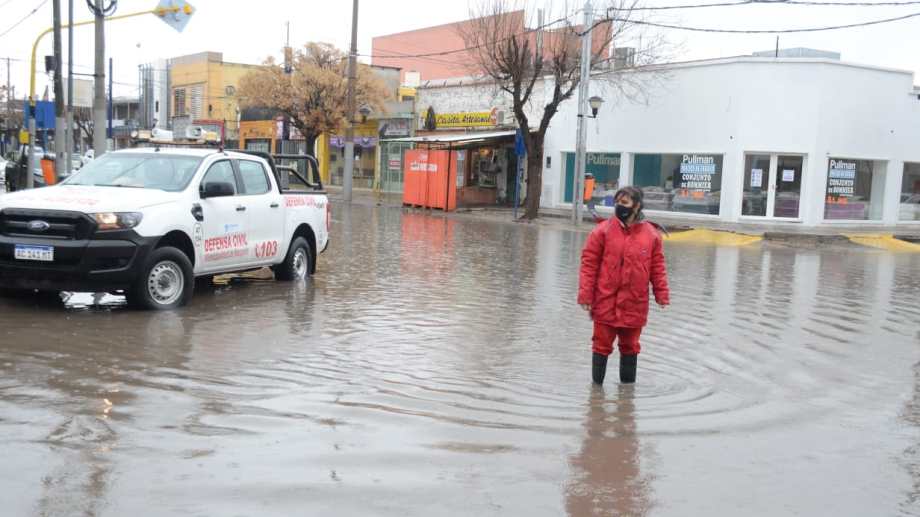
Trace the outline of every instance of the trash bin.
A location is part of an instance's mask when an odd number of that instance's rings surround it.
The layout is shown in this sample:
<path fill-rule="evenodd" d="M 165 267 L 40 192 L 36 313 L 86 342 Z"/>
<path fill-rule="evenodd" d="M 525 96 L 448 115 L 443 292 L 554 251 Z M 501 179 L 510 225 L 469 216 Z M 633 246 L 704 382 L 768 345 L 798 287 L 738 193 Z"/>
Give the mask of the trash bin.
<path fill-rule="evenodd" d="M 56 178 L 54 160 L 49 158 L 41 158 L 41 168 L 42 172 L 45 182 L 46 186 L 50 186 L 56 184 Z"/>

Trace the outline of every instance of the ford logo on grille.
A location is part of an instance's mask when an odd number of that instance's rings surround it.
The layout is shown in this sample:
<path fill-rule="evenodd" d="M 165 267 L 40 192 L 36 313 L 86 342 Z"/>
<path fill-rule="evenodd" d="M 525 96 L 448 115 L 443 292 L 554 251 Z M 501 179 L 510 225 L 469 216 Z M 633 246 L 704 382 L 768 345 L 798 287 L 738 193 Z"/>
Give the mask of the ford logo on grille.
<path fill-rule="evenodd" d="M 48 222 L 41 220 L 33 220 L 28 223 L 28 229 L 33 232 L 44 232 L 48 230 L 51 226 Z"/>

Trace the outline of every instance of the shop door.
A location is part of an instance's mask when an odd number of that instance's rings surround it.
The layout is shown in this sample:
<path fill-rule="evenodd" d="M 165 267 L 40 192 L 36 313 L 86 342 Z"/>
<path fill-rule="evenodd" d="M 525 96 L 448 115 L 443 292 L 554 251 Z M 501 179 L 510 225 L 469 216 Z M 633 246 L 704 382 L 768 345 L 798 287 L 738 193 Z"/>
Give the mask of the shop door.
<path fill-rule="evenodd" d="M 744 185 L 742 200 L 742 215 L 772 219 L 799 219 L 804 157 L 799 155 L 759 154 L 747 154 L 745 158 Z"/>

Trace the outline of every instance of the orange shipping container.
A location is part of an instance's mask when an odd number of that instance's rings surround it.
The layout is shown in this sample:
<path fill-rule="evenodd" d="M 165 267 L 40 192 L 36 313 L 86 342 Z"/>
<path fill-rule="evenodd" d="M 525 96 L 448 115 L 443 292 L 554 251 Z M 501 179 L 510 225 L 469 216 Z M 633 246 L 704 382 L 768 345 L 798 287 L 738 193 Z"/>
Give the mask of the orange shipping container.
<path fill-rule="evenodd" d="M 404 165 L 404 182 L 403 203 L 409 205 L 441 209 L 447 211 L 455 210 L 457 191 L 456 187 L 457 167 L 457 158 L 456 153 L 443 150 L 429 150 L 418 149 L 406 151 Z"/>

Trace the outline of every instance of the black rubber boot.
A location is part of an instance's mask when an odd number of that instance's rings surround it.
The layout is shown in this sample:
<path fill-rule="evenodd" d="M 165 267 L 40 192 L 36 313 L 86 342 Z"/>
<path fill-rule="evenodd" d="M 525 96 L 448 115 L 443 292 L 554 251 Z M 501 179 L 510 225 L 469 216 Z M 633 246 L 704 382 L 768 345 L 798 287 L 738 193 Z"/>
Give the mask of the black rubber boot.
<path fill-rule="evenodd" d="M 603 384 L 605 377 L 607 366 L 608 356 L 597 353 L 593 353 L 592 360 L 592 374 L 593 382 L 599 385 Z"/>
<path fill-rule="evenodd" d="M 621 383 L 628 384 L 634 383 L 636 380 L 637 366 L 637 361 L 638 355 L 626 355 L 620 354 L 620 379 Z"/>

